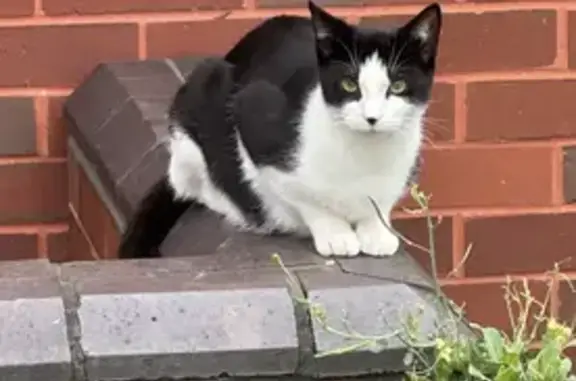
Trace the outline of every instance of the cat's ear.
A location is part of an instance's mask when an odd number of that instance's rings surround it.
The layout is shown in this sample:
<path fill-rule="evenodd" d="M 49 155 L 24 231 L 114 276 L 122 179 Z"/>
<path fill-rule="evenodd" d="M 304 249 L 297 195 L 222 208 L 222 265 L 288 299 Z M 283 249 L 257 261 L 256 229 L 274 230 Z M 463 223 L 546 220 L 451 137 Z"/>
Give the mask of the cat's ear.
<path fill-rule="evenodd" d="M 310 12 L 318 50 L 322 56 L 327 57 L 331 55 L 335 40 L 339 40 L 342 42 L 344 36 L 342 35 L 349 31 L 349 26 L 342 20 L 328 13 L 310 0 L 308 3 L 308 7 Z"/>
<path fill-rule="evenodd" d="M 422 57 L 425 61 L 429 61 L 435 58 L 437 50 L 441 27 L 442 21 L 442 14 L 440 5 L 437 2 L 429 5 L 407 23 L 402 29 L 407 32 L 410 38 L 418 41 L 421 45 L 421 51 Z"/>

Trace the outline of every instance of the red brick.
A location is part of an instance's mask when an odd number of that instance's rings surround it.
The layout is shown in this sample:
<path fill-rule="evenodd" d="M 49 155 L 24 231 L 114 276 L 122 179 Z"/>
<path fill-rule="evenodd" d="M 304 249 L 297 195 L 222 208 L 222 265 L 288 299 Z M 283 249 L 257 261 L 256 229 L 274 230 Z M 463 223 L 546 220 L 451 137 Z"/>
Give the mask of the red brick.
<path fill-rule="evenodd" d="M 441 219 L 434 232 L 436 257 L 438 273 L 440 276 L 444 276 L 452 270 L 452 218 L 445 217 Z M 414 243 L 425 248 L 429 249 L 429 234 L 425 218 L 402 218 L 393 221 L 393 225 L 398 232 Z M 425 269 L 430 270 L 430 254 L 427 252 L 413 246 L 405 245 L 407 250 Z M 436 217 L 433 222 L 438 223 Z"/>
<path fill-rule="evenodd" d="M 307 6 L 307 0 L 256 0 L 257 7 L 268 8 L 286 7 L 303 8 Z M 358 1 L 354 0 L 316 0 L 315 3 L 319 5 L 324 7 L 333 6 L 351 6 L 358 5 Z M 367 3 L 364 0 L 363 3 Z M 403 1 L 405 0 L 398 0 Z"/>
<path fill-rule="evenodd" d="M 98 258 L 107 259 L 117 257 L 117 250 L 120 240 L 120 234 L 110 213 L 107 209 L 92 185 L 88 180 L 84 172 L 80 170 L 78 173 L 78 180 L 79 196 L 77 210 L 79 222 L 84 229 L 86 235 L 92 244 Z"/>
<path fill-rule="evenodd" d="M 570 358 L 572 360 L 573 364 L 576 363 L 576 345 L 573 345 L 565 350 L 564 352 L 566 356 Z"/>
<path fill-rule="evenodd" d="M 443 286 L 444 292 L 459 306 L 464 306 L 464 310 L 468 319 L 473 322 L 486 326 L 490 326 L 498 328 L 510 333 L 511 329 L 505 299 L 504 283 L 471 283 L 467 284 L 447 285 Z M 529 283 L 530 292 L 537 301 L 542 302 L 546 299 L 546 295 L 548 291 L 548 286 L 545 282 L 535 281 Z M 513 308 L 514 316 L 518 317 L 518 312 L 517 308 Z M 534 315 L 538 310 L 533 308 L 531 315 Z M 515 283 L 521 287 L 520 282 Z M 531 327 L 534 324 L 532 319 Z"/>
<path fill-rule="evenodd" d="M 95 253 L 89 244 L 81 229 L 80 229 L 76 220 L 72 218 L 70 224 L 70 229 L 68 235 L 68 242 L 67 255 L 65 259 L 66 261 L 70 261 L 91 260 L 98 259 L 97 253 Z"/>
<path fill-rule="evenodd" d="M 43 0 L 43 8 L 48 15 L 83 14 L 135 13 L 144 12 L 194 11 L 199 10 L 213 10 L 238 8 L 242 7 L 242 0 L 164 0 L 160 1 L 156 0 L 100 0 L 96 1 L 90 0 Z"/>
<path fill-rule="evenodd" d="M 501 275 L 519 273 L 543 273 L 553 269 L 555 263 L 562 262 L 564 269 L 576 269 L 576 260 L 574 260 L 574 244 L 576 240 L 576 212 L 566 214 L 552 214 L 520 215 L 477 218 L 470 218 L 465 223 L 465 242 L 473 245 L 471 254 L 465 265 L 467 276 Z"/>
<path fill-rule="evenodd" d="M 564 203 L 576 203 L 576 146 L 564 146 L 562 152 L 563 189 Z"/>
<path fill-rule="evenodd" d="M 2 0 L 2 5 L 0 8 L 0 17 L 9 17 L 28 16 L 33 14 L 34 10 L 34 0 Z"/>
<path fill-rule="evenodd" d="M 559 300 L 560 302 L 559 317 L 562 322 L 572 325 L 572 324 L 576 323 L 576 278 L 575 280 L 567 281 L 567 280 L 560 282 L 559 289 Z M 576 359 L 576 347 L 573 354 Z"/>
<path fill-rule="evenodd" d="M 569 46 L 568 44 L 569 52 L 569 67 L 572 68 L 576 67 L 576 11 L 570 11 L 568 17 L 569 25 L 568 30 Z"/>
<path fill-rule="evenodd" d="M 427 0 L 364 0 L 360 1 L 356 0 L 315 0 L 315 3 L 322 6 L 329 7 L 337 7 L 350 6 L 367 5 L 376 6 L 387 5 L 428 4 L 431 2 Z M 293 7 L 294 8 L 299 7 L 301 8 L 307 6 L 307 0 L 256 0 L 257 7 L 268 8 Z M 440 3 L 457 3 L 462 2 L 461 0 L 441 0 Z M 500 0 L 477 0 L 474 2 L 495 2 Z M 537 0 L 527 0 L 530 1 L 539 1 Z"/>
<path fill-rule="evenodd" d="M 48 130 L 48 154 L 52 157 L 66 157 L 67 151 L 67 132 L 66 125 L 63 120 L 62 113 L 62 108 L 66 99 L 63 97 L 50 97 L 48 103 L 48 122 L 47 126 Z"/>
<path fill-rule="evenodd" d="M 336 7 L 367 5 L 373 6 L 392 5 L 421 4 L 426 5 L 431 2 L 427 0 L 364 0 L 360 1 L 356 0 L 314 0 L 318 4 L 327 7 L 331 6 Z M 256 0 L 257 7 L 268 8 L 293 7 L 294 8 L 299 7 L 301 8 L 306 6 L 308 0 Z M 442 4 L 458 3 L 462 3 L 462 0 L 442 0 L 438 2 Z M 484 3 L 499 2 L 502 0 L 475 0 L 476 3 Z M 528 2 L 536 2 L 541 0 L 525 0 Z M 560 1 L 568 2 L 572 0 L 561 0 Z"/>
<path fill-rule="evenodd" d="M 104 236 L 105 246 L 103 256 L 105 259 L 117 258 L 117 252 L 121 237 L 120 233 L 116 227 L 115 223 L 110 213 L 106 213 L 104 225 Z"/>
<path fill-rule="evenodd" d="M 0 155 L 14 156 L 17 155 L 36 155 L 36 124 L 34 104 L 33 99 L 28 97 L 0 97 L 0 114 L 3 118 L 0 127 L 0 134 L 2 138 L 0 141 Z"/>
<path fill-rule="evenodd" d="M 556 55 L 556 14 L 554 10 L 534 10 L 526 11 L 485 12 L 463 14 L 446 14 L 443 23 L 443 31 L 440 42 L 439 71 L 444 73 L 486 71 L 493 71 L 516 70 L 549 66 L 554 62 Z M 378 27 L 389 23 L 407 20 L 409 16 L 395 17 L 367 18 L 362 20 L 361 24 L 370 27 Z"/>
<path fill-rule="evenodd" d="M 262 21 L 260 20 L 215 20 L 211 21 L 181 22 L 156 24 L 149 24 L 147 34 L 148 56 L 157 58 L 185 56 L 186 55 L 216 55 L 226 53 L 246 33 Z M 199 36 L 209 36 L 209 38 L 199 38 Z"/>
<path fill-rule="evenodd" d="M 20 260 L 38 258 L 38 236 L 35 234 L 0 234 L 0 260 Z"/>
<path fill-rule="evenodd" d="M 57 262 L 61 262 L 67 260 L 68 256 L 68 247 L 69 231 L 53 233 L 48 234 L 47 239 L 47 244 L 48 258 L 52 261 Z"/>
<path fill-rule="evenodd" d="M 454 86 L 449 84 L 440 83 L 436 83 L 433 88 L 430 104 L 425 123 L 425 128 L 427 140 L 438 141 L 452 141 L 454 138 L 454 111 L 455 105 Z"/>
<path fill-rule="evenodd" d="M 407 3 L 420 4 L 426 4 L 431 3 L 427 0 L 363 0 L 363 4 L 370 5 L 403 5 Z M 451 3 L 455 1 L 447 1 L 441 0 L 440 3 Z"/>
<path fill-rule="evenodd" d="M 467 95 L 468 118 L 467 125 L 467 140 L 476 141 L 499 141 L 529 139 L 559 138 L 576 136 L 576 124 L 572 122 L 576 117 L 576 108 L 571 100 L 576 99 L 576 80 L 565 79 L 556 81 L 528 81 L 473 83 L 468 86 Z"/>
<path fill-rule="evenodd" d="M 68 179 L 68 200 L 70 208 L 77 214 L 80 209 L 80 183 L 79 185 L 80 179 L 80 166 L 72 156 L 68 155 L 67 165 Z"/>
<path fill-rule="evenodd" d="M 103 204 L 91 183 L 88 180 L 84 172 L 80 171 L 79 182 L 79 211 L 78 209 L 79 220 L 99 257 L 104 257 L 106 244 L 105 239 L 105 233 L 106 211 Z"/>
<path fill-rule="evenodd" d="M 0 223 L 39 222 L 57 221 L 65 218 L 67 214 L 67 186 L 66 165 L 62 163 L 31 163 L 29 164 L 6 164 L 0 165 Z"/>
<path fill-rule="evenodd" d="M 523 147 L 503 146 L 469 147 L 460 147 L 440 149 L 424 149 L 423 154 L 423 167 L 420 179 L 420 188 L 425 192 L 432 195 L 430 207 L 476 207 L 499 206 L 536 206 L 550 205 L 552 201 L 552 148 L 544 147 Z"/>
<path fill-rule="evenodd" d="M 137 58 L 137 45 L 138 33 L 136 25 L 126 24 L 117 25 L 84 25 L 12 27 L 0 28 L 0 46 L 2 46 L 2 69 L 0 73 L 0 86 L 73 86 L 77 84 L 100 62 Z"/>

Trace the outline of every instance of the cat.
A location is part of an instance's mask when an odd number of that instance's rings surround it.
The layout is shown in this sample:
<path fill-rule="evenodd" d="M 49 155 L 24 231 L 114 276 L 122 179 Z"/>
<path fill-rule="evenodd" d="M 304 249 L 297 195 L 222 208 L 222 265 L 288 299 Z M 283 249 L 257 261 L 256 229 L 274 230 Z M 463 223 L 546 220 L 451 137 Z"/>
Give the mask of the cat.
<path fill-rule="evenodd" d="M 158 248 L 181 215 L 190 208 L 207 208 L 221 215 L 238 228 L 262 234 L 287 233 L 311 238 L 316 252 L 323 256 L 392 255 L 398 251 L 400 241 L 390 228 L 390 213 L 404 193 L 419 156 L 423 134 L 423 124 L 434 78 L 442 15 L 439 3 L 430 4 L 403 25 L 387 30 L 374 30 L 351 25 L 309 0 L 310 17 L 279 15 L 266 20 L 250 31 L 222 58 L 208 58 L 199 64 L 176 93 L 169 112 L 171 122 L 168 147 L 171 156 L 167 173 L 145 196 L 123 235 L 119 249 L 119 258 L 160 257 Z"/>

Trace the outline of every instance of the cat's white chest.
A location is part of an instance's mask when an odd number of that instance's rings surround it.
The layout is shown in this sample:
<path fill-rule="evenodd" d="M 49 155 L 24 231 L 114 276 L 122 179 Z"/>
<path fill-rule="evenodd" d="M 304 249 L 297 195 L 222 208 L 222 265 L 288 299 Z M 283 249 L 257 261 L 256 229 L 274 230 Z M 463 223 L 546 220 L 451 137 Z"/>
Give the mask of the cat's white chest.
<path fill-rule="evenodd" d="M 375 212 L 371 199 L 383 205 L 391 206 L 402 196 L 407 179 L 412 169 L 419 150 L 421 139 L 421 131 L 418 125 L 406 129 L 405 133 L 384 135 L 380 134 L 362 133 L 348 130 L 343 126 L 334 126 L 331 117 L 320 109 L 303 115 L 301 127 L 301 136 L 296 157 L 297 164 L 294 172 L 286 173 L 270 168 L 261 170 L 262 181 L 270 186 L 273 192 L 290 203 L 298 200 L 325 208 L 353 223 Z"/>
<path fill-rule="evenodd" d="M 394 204 L 402 194 L 407 179 L 414 163 L 414 159 L 418 150 L 418 143 L 414 141 L 413 148 L 403 144 L 404 151 L 400 151 L 395 143 L 395 139 L 366 142 L 371 137 L 362 137 L 361 139 L 338 142 L 325 142 L 327 146 L 312 149 L 305 159 L 306 160 L 296 173 L 301 185 L 308 188 L 315 194 L 319 202 L 351 221 L 362 219 L 373 212 L 373 206 L 370 199 L 386 204 Z"/>

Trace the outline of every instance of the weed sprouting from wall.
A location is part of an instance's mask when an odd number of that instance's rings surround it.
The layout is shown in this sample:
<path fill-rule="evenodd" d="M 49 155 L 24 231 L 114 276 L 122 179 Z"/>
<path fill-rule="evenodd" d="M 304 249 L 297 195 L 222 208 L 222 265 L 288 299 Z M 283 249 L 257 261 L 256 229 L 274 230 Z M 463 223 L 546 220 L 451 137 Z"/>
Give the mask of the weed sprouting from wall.
<path fill-rule="evenodd" d="M 571 281 L 562 275 L 558 265 L 546 274 L 547 290 L 544 300 L 540 301 L 533 296 L 527 279 L 515 280 L 509 277 L 503 290 L 503 297 L 506 304 L 511 328 L 511 334 L 494 327 L 487 327 L 465 320 L 462 307 L 456 305 L 444 295 L 440 286 L 436 261 L 435 230 L 437 224 L 429 211 L 429 197 L 414 184 L 409 191 L 419 208 L 416 212 L 425 215 L 428 235 L 428 249 L 411 241 L 394 230 L 381 218 L 382 223 L 401 238 L 407 246 L 417 247 L 429 254 L 434 285 L 434 296 L 443 325 L 437 326 L 432 337 L 422 340 L 419 314 L 413 312 L 404 316 L 401 328 L 383 335 L 365 335 L 355 331 L 352 326 L 345 330 L 338 329 L 330 325 L 326 310 L 320 305 L 300 295 L 293 298 L 305 307 L 316 324 L 328 333 L 347 339 L 348 345 L 316 354 L 317 357 L 333 356 L 353 351 L 380 348 L 392 339 L 400 340 L 408 347 L 405 359 L 406 381 L 576 381 L 572 362 L 565 354 L 566 348 L 576 346 L 574 334 L 574 323 L 562 323 L 556 320 L 551 313 L 550 305 L 555 282 L 563 278 L 569 285 Z M 283 269 L 292 290 L 300 289 L 298 279 L 284 264 L 279 254 L 274 254 L 271 259 Z M 448 276 L 453 276 L 472 253 L 470 245 L 461 261 Z M 428 356 L 425 350 L 432 351 L 433 356 Z M 371 202 L 378 212 L 376 204 Z"/>

